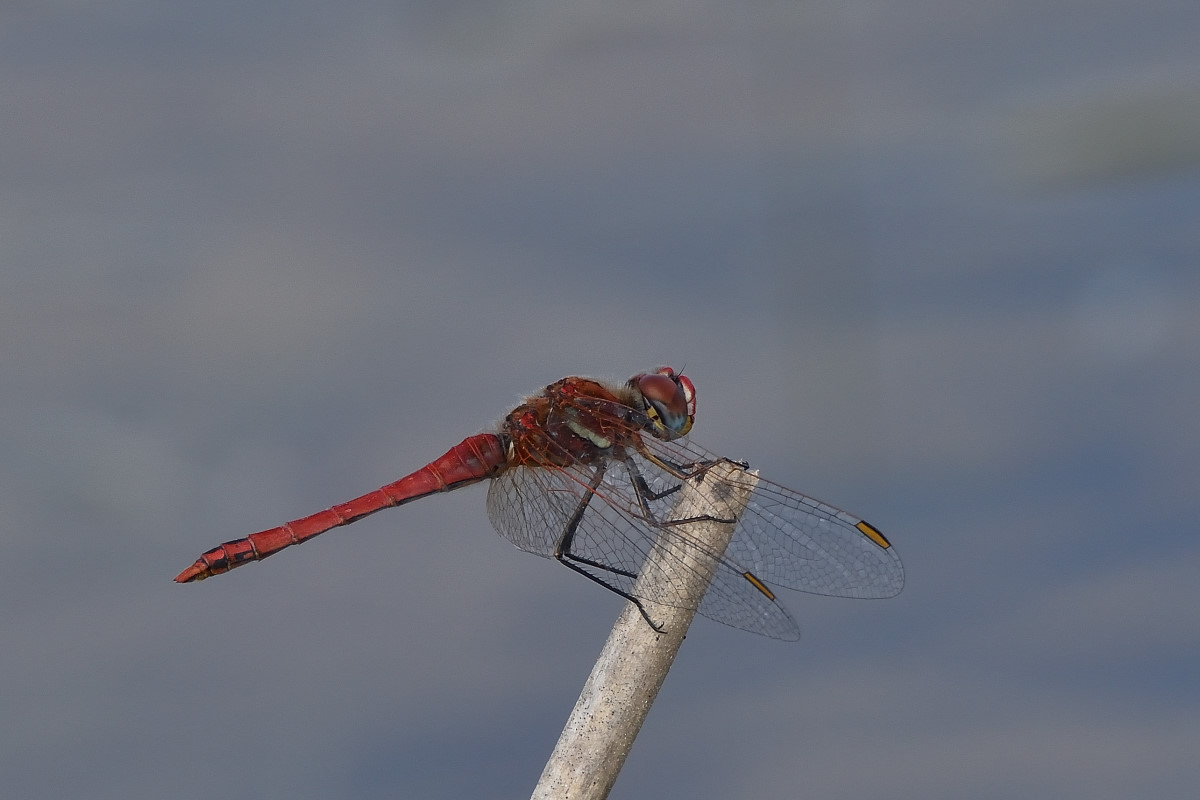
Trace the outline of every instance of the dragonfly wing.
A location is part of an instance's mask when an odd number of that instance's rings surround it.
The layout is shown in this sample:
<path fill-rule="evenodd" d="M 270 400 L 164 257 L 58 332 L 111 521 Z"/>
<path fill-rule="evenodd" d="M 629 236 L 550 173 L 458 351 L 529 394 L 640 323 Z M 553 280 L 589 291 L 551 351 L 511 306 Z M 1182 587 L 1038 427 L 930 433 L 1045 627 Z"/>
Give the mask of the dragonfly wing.
<path fill-rule="evenodd" d="M 821 595 L 852 598 L 888 598 L 899 594 L 904 584 L 903 567 L 895 549 L 874 526 L 846 512 L 767 481 L 760 481 L 730 547 L 730 554 L 746 563 L 759 565 L 765 579 L 785 587 Z"/>
<path fill-rule="evenodd" d="M 653 538 L 640 518 L 636 500 L 618 484 L 629 480 L 624 465 L 619 462 L 606 462 L 605 475 L 597 482 L 596 467 L 577 465 L 566 468 L 537 466 L 511 468 L 493 480 L 488 495 L 488 515 L 497 532 L 524 551 L 552 558 L 572 519 L 586 499 L 586 509 L 577 524 L 568 551 L 590 573 L 624 591 L 629 590 L 653 543 Z M 604 567 L 588 566 L 589 560 Z"/>
<path fill-rule="evenodd" d="M 854 515 L 766 480 L 760 479 L 726 553 L 727 557 L 747 567 L 767 583 L 815 594 L 851 598 L 883 598 L 896 596 L 904 585 L 904 570 L 896 550 L 877 529 Z M 690 442 L 666 442 L 648 439 L 646 444 L 656 456 L 674 464 L 689 465 L 714 461 L 717 457 Z"/>
<path fill-rule="evenodd" d="M 734 570 L 718 570 L 698 609 L 698 613 L 717 622 L 736 628 L 778 639 L 796 641 L 801 637 L 799 626 L 789 612 L 771 595 L 765 594 L 741 572 Z"/>
<path fill-rule="evenodd" d="M 567 526 L 586 497 L 586 507 L 575 528 L 569 550 L 572 562 L 602 583 L 650 602 L 673 607 L 694 607 L 695 600 L 689 589 L 695 569 L 712 573 L 709 589 L 699 604 L 698 613 L 727 625 L 776 638 L 792 640 L 800 638 L 797 623 L 770 593 L 745 576 L 746 571 L 725 555 L 707 550 L 692 533 L 697 522 L 660 526 L 659 521 L 670 519 L 673 502 L 671 493 L 650 502 L 650 518 L 643 514 L 628 467 L 621 461 L 611 460 L 597 483 L 595 468 L 576 466 L 570 468 L 520 467 L 511 469 L 493 479 L 488 496 L 489 517 L 500 534 L 523 550 L 551 558 Z M 679 481 L 644 459 L 634 458 L 634 466 L 655 493 L 667 491 Z M 656 573 L 638 579 L 657 540 L 659 548 Z M 729 511 L 714 507 L 708 513 L 716 517 L 727 518 Z"/>
<path fill-rule="evenodd" d="M 574 483 L 575 476 L 563 470 L 551 470 L 535 467 L 518 466 L 507 469 L 490 482 L 487 498 L 488 517 L 498 533 L 522 550 L 545 557 L 552 557 L 558 541 L 579 501 L 580 493 Z"/>

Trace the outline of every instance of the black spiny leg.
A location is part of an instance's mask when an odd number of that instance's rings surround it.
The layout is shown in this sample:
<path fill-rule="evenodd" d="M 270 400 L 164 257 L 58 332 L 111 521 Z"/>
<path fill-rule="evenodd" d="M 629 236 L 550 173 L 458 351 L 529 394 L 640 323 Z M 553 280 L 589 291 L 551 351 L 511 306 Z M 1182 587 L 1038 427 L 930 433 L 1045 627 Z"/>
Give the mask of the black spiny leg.
<path fill-rule="evenodd" d="M 575 555 L 571 551 L 574 536 L 590 501 L 593 497 L 603 478 L 605 471 L 605 464 L 600 462 L 586 492 L 569 520 L 553 552 L 553 556 L 558 562 L 628 600 L 636 606 L 642 616 L 652 629 L 659 633 L 663 633 L 664 629 L 650 618 L 640 599 L 584 569 L 578 565 L 583 564 L 600 570 L 633 579 L 637 577 L 635 573 Z"/>
<path fill-rule="evenodd" d="M 718 463 L 727 463 L 743 470 L 749 469 L 749 462 L 720 457 L 715 460 L 696 461 L 684 463 L 677 463 L 657 455 L 645 449 L 640 449 L 639 454 L 646 459 L 677 479 L 684 480 L 691 478 L 702 479 L 704 474 Z"/>
<path fill-rule="evenodd" d="M 718 517 L 708 514 L 685 518 L 666 520 L 658 520 L 649 507 L 649 503 L 658 500 L 679 490 L 682 485 L 677 485 L 658 493 L 652 491 L 632 458 L 627 456 L 624 461 L 632 478 L 640 509 L 644 519 L 653 526 L 662 528 L 698 522 L 713 522 L 723 524 L 733 524 L 737 519 Z M 694 465 L 696 469 L 690 474 L 686 474 L 680 479 L 685 480 L 691 479 L 702 480 L 704 475 L 717 461 Z M 656 458 L 653 463 L 663 466 Z M 742 462 L 731 462 L 741 467 Z"/>

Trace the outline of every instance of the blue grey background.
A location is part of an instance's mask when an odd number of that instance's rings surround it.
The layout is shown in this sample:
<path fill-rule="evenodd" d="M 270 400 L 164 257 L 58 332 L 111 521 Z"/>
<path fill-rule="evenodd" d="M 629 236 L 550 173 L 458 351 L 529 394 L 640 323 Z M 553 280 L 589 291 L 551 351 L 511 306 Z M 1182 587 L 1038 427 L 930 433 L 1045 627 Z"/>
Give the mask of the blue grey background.
<path fill-rule="evenodd" d="M 783 644 L 697 621 L 617 784 L 612 797 L 1108 798 L 1188 796 L 1200 783 L 1200 570 L 1197 399 L 1200 395 L 1200 6 L 1193 2 L 513 2 L 24 2 L 0 9 L 0 772 L 13 798 L 520 798 L 531 790 L 621 601 L 554 564 L 519 553 L 490 530 L 479 486 L 387 512 L 230 575 L 184 587 L 170 579 L 210 546 L 352 498 L 410 471 L 500 417 L 523 394 L 570 373 L 620 378 L 664 363 L 685 368 L 699 389 L 697 442 L 750 462 L 770 478 L 864 515 L 888 534 L 906 560 L 908 588 L 894 601 L 847 601 L 783 593 L 805 630 L 800 644 Z"/>

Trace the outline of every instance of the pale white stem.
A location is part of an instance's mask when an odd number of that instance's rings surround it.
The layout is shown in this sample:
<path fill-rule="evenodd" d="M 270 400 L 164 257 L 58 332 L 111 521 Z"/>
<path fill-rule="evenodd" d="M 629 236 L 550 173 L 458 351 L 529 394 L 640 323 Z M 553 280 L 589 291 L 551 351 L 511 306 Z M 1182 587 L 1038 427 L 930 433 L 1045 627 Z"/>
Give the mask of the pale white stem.
<path fill-rule="evenodd" d="M 676 607 L 643 602 L 649 615 L 663 630 L 662 634 L 652 629 L 632 602 L 627 604 L 617 620 L 534 791 L 532 800 L 601 800 L 608 795 L 674 659 L 712 577 L 717 562 L 703 553 L 723 555 L 736 525 L 705 521 L 676 526 L 672 531 L 697 541 L 700 547 L 683 549 L 660 538 L 643 564 L 634 593 L 638 597 L 660 596 L 649 583 L 666 580 L 686 584 L 683 596 L 674 588 L 670 594 L 683 600 Z M 724 462 L 714 465 L 701 481 L 685 480 L 670 518 L 678 520 L 698 517 L 719 508 L 723 517 L 736 519 L 741 514 L 757 481 L 757 474 Z"/>

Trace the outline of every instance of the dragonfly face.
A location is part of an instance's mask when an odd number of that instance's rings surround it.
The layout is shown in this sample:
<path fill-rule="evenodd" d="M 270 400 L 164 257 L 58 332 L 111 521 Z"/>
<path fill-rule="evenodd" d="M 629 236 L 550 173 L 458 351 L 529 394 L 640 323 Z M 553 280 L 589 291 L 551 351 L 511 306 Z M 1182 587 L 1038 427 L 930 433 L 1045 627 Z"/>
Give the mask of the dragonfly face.
<path fill-rule="evenodd" d="M 675 373 L 671 367 L 662 367 L 653 373 L 637 375 L 629 381 L 629 386 L 636 391 L 636 399 L 641 400 L 642 409 L 650 421 L 649 431 L 658 438 L 668 441 L 684 436 L 689 432 L 694 420 L 696 408 L 695 389 L 691 381 L 684 375 Z"/>

